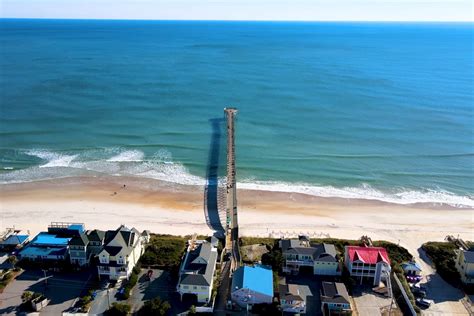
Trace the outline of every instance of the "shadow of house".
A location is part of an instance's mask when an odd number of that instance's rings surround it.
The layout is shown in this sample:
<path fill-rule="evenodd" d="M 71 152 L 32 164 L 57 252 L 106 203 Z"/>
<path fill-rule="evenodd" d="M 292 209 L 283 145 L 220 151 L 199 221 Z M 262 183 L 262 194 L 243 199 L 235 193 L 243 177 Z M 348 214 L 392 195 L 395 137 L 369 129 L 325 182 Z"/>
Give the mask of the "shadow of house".
<path fill-rule="evenodd" d="M 207 167 L 206 182 L 204 194 L 204 211 L 207 225 L 215 232 L 216 237 L 224 237 L 224 228 L 221 221 L 219 210 L 225 210 L 225 207 L 222 207 L 223 203 L 225 204 L 225 196 L 221 196 L 219 188 L 219 176 L 221 172 L 225 172 L 225 163 L 221 163 L 225 157 L 223 142 L 222 134 L 224 119 L 222 118 L 210 119 L 212 130 Z"/>

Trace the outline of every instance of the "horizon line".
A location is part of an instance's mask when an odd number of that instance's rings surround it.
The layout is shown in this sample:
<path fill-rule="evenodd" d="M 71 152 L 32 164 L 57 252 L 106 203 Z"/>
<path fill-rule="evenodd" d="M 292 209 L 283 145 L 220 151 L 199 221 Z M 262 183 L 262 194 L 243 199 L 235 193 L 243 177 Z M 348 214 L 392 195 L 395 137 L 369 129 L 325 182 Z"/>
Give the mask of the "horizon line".
<path fill-rule="evenodd" d="M 79 20 L 86 21 L 90 20 L 99 21 L 103 20 L 106 21 L 181 21 L 185 22 L 189 21 L 196 22 L 299 22 L 303 23 L 314 22 L 346 22 L 350 23 L 353 22 L 376 23 L 467 23 L 474 24 L 474 20 L 335 20 L 293 20 L 277 19 L 273 20 L 267 19 L 262 20 L 242 19 L 151 19 L 129 18 L 82 18 L 60 17 L 62 18 L 54 17 L 0 17 L 0 20 L 8 20 L 6 19 L 15 20 Z"/>

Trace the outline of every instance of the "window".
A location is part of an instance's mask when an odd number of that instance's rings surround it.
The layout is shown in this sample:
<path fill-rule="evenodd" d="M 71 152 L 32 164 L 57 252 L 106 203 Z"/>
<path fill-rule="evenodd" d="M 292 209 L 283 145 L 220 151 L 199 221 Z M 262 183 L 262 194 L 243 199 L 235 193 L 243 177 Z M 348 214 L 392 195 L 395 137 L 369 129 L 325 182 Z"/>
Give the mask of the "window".
<path fill-rule="evenodd" d="M 205 290 L 207 288 L 205 286 L 201 286 L 201 289 Z"/>
<path fill-rule="evenodd" d="M 185 285 L 181 287 L 183 287 L 183 289 L 188 289 L 190 287 L 186 285 Z"/>
<path fill-rule="evenodd" d="M 193 290 L 194 288 L 196 291 L 197 287 L 198 286 L 193 286 Z"/>

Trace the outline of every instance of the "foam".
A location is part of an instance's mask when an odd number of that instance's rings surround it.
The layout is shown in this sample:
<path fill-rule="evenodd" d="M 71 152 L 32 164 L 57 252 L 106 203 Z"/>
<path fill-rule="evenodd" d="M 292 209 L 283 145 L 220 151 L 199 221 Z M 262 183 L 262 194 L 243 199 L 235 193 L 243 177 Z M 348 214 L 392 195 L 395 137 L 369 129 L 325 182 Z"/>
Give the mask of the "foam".
<path fill-rule="evenodd" d="M 136 150 L 127 150 L 125 151 L 119 153 L 119 154 L 112 157 L 107 160 L 107 161 L 112 162 L 139 162 L 143 161 L 144 157 L 144 153 L 142 151 Z"/>
<path fill-rule="evenodd" d="M 191 174 L 185 166 L 177 162 L 173 162 L 171 153 L 164 149 L 160 149 L 147 160 L 144 153 L 138 150 L 125 150 L 118 148 L 102 149 L 97 152 L 93 151 L 86 151 L 80 154 L 72 154 L 58 153 L 45 150 L 33 150 L 24 152 L 29 155 L 39 157 L 47 162 L 41 165 L 24 169 L 14 170 L 0 174 L 0 183 L 15 183 L 76 176 L 96 173 L 118 176 L 136 176 L 160 180 L 185 185 L 203 186 L 207 183 L 205 178 Z M 367 184 L 362 184 L 356 187 L 346 187 L 338 188 L 331 186 L 321 186 L 304 183 L 292 183 L 272 181 L 259 181 L 255 179 L 248 179 L 237 183 L 238 188 L 252 190 L 258 190 L 278 192 L 301 193 L 319 197 L 356 199 L 375 200 L 391 203 L 402 204 L 426 203 L 443 204 L 461 208 L 474 207 L 474 196 L 462 196 L 443 190 L 426 189 L 422 190 L 400 189 L 385 192 L 374 188 Z M 218 178 L 219 186 L 225 185 L 225 178 Z"/>
<path fill-rule="evenodd" d="M 40 168 L 59 167 L 66 167 L 70 165 L 73 160 L 77 158 L 78 155 L 70 155 L 62 154 L 45 150 L 32 150 L 24 152 L 28 155 L 37 157 L 47 161 L 47 163 L 40 166 Z"/>
<path fill-rule="evenodd" d="M 266 182 L 257 181 L 253 182 L 242 182 L 237 184 L 239 188 L 251 190 L 258 190 L 278 192 L 301 193 L 319 197 L 338 198 L 374 200 L 398 204 L 430 203 L 439 204 L 446 204 L 455 207 L 474 207 L 474 198 L 467 196 L 460 196 L 450 192 L 442 190 L 435 190 L 427 189 L 423 191 L 409 190 L 399 190 L 395 192 L 383 192 L 373 188 L 367 184 L 363 184 L 358 187 L 346 187 L 338 188 L 331 186 L 317 186 L 306 184 L 297 184 L 278 182 Z"/>

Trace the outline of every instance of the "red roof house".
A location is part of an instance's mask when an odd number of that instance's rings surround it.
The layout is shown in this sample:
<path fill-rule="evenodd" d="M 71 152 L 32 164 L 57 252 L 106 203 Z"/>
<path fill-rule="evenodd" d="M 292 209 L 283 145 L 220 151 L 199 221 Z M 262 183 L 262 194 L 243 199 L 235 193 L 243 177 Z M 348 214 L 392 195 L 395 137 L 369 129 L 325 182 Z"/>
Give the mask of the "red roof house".
<path fill-rule="evenodd" d="M 361 261 L 366 264 L 376 264 L 382 261 L 390 265 L 390 261 L 387 252 L 385 248 L 379 247 L 374 247 L 352 246 L 347 246 L 346 249 L 351 262 L 357 261 L 357 260 Z"/>

